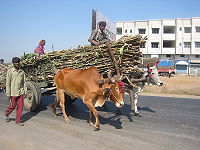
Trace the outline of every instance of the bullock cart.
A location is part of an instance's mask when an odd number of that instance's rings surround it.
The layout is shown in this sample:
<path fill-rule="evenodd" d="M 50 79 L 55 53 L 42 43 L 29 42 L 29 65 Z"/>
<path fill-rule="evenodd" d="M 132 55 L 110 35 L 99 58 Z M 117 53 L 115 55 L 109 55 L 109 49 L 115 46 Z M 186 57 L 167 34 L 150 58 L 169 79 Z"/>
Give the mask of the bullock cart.
<path fill-rule="evenodd" d="M 125 83 L 127 87 L 132 86 L 131 82 L 132 74 L 139 71 L 137 67 L 141 62 L 142 52 L 140 52 L 140 47 L 145 44 L 146 39 L 139 35 L 134 36 L 125 36 L 113 43 L 108 44 L 104 44 L 95 47 L 89 46 L 78 47 L 74 49 L 63 50 L 50 52 L 42 56 L 38 56 L 37 54 L 26 54 L 21 57 L 21 66 L 26 74 L 27 80 L 27 95 L 24 102 L 24 106 L 26 110 L 33 111 L 37 109 L 40 105 L 41 101 L 41 94 L 49 95 L 54 93 L 56 89 L 54 83 L 54 76 L 57 71 L 63 68 L 84 69 L 90 68 L 91 66 L 95 66 L 98 70 L 101 75 L 106 79 L 108 72 L 112 72 L 115 77 L 123 75 L 129 81 Z M 71 103 L 75 100 L 66 95 L 67 100 L 68 98 L 68 103 Z"/>

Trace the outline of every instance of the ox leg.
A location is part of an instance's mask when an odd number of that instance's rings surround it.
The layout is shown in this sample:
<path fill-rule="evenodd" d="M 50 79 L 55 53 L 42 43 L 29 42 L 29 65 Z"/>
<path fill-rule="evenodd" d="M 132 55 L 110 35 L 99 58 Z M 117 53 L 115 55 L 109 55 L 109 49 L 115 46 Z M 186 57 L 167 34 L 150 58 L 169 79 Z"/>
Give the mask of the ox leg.
<path fill-rule="evenodd" d="M 70 121 L 67 115 L 66 116 L 65 107 L 65 100 L 64 91 L 62 90 L 57 91 L 59 92 L 60 102 L 60 106 L 62 110 L 66 123 L 70 123 Z"/>
<path fill-rule="evenodd" d="M 86 99 L 85 103 L 88 107 L 89 108 L 91 113 L 90 114 L 90 118 L 92 121 L 92 112 L 94 114 L 95 118 L 95 124 L 92 123 L 92 124 L 95 128 L 97 131 L 100 127 L 100 125 L 98 113 L 94 106 L 93 105 L 91 101 L 87 101 Z"/>
<path fill-rule="evenodd" d="M 139 112 L 137 108 L 138 94 L 138 93 L 131 89 L 129 92 L 130 98 L 131 109 L 135 116 L 137 116 L 142 117 L 142 116 Z"/>
<path fill-rule="evenodd" d="M 53 116 L 57 116 L 56 113 L 56 109 L 58 101 L 58 92 L 56 92 L 56 94 L 53 106 L 52 114 Z"/>
<path fill-rule="evenodd" d="M 88 121 L 90 125 L 94 126 L 93 121 L 93 114 L 91 110 L 89 110 L 90 114 L 90 116 L 89 121 Z"/>

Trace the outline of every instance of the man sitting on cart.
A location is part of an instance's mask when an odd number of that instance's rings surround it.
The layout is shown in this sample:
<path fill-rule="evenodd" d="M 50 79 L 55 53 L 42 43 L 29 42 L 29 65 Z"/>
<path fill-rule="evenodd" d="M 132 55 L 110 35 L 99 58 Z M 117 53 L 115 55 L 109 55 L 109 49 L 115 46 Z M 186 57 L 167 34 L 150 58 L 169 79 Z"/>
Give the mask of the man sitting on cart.
<path fill-rule="evenodd" d="M 41 40 L 39 43 L 39 47 L 38 45 L 37 48 L 33 51 L 36 53 L 40 55 L 42 55 L 46 52 L 44 50 L 45 40 Z"/>
<path fill-rule="evenodd" d="M 102 21 L 98 23 L 99 27 L 98 29 L 94 30 L 88 40 L 92 45 L 93 46 L 98 46 L 105 43 L 109 43 L 110 41 L 107 36 L 107 35 L 104 31 L 106 27 L 106 22 Z"/>

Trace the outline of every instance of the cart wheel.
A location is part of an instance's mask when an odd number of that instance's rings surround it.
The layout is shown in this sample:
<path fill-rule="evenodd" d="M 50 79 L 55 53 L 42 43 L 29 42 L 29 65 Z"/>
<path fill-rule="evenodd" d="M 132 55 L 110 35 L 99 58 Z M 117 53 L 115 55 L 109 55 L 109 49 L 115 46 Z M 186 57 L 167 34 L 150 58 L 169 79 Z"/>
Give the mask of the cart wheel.
<path fill-rule="evenodd" d="M 41 103 L 41 90 L 37 83 L 36 83 L 32 81 L 29 81 L 36 87 L 38 95 L 38 99 L 36 99 L 36 102 L 39 107 Z"/>
<path fill-rule="evenodd" d="M 75 102 L 76 98 L 73 99 L 65 93 L 65 104 L 66 106 L 69 105 L 73 104 Z"/>
<path fill-rule="evenodd" d="M 40 105 L 41 99 L 41 94 L 39 88 L 35 82 L 30 81 L 26 83 L 27 87 L 27 91 L 26 96 L 24 100 L 24 108 L 29 111 L 35 111 L 38 106 Z"/>

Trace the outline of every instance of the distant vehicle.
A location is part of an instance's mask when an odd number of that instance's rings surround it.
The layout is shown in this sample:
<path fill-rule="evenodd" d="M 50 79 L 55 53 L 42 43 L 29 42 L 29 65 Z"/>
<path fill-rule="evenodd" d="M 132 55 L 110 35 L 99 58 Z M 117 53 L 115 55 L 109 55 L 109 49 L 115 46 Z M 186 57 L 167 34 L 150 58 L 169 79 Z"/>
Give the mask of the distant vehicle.
<path fill-rule="evenodd" d="M 159 75 L 166 76 L 164 75 L 168 76 L 169 75 L 169 71 L 171 68 L 171 74 L 175 74 L 174 63 L 173 61 L 169 60 L 164 60 L 166 61 L 162 60 L 158 62 L 157 67 L 159 74 Z"/>
<path fill-rule="evenodd" d="M 171 68 L 171 74 L 175 74 L 174 62 L 170 60 L 160 60 L 159 62 L 158 58 L 143 58 L 141 64 L 140 63 L 139 68 L 141 68 L 146 71 L 147 69 L 147 63 L 151 68 L 153 64 L 157 64 L 157 67 L 156 65 L 159 75 L 163 76 L 167 76 L 169 75 L 169 71 Z"/>

